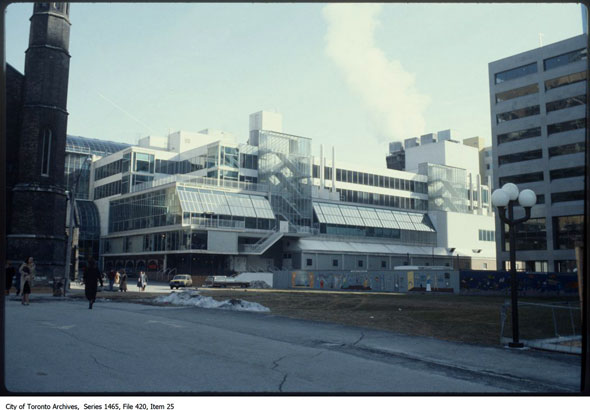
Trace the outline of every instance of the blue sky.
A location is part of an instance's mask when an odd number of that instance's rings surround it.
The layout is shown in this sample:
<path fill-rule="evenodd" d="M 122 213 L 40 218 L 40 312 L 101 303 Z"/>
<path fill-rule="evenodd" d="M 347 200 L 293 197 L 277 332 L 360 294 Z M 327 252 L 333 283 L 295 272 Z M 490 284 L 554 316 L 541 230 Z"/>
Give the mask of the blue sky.
<path fill-rule="evenodd" d="M 460 139 L 478 135 L 490 142 L 488 63 L 539 46 L 541 32 L 543 44 L 556 42 L 582 33 L 580 4 L 352 4 L 341 6 L 321 4 L 76 4 L 71 4 L 70 77 L 68 101 L 68 134 L 132 143 L 144 135 L 163 135 L 179 129 L 190 131 L 212 128 L 232 132 L 241 143 L 248 139 L 248 114 L 264 109 L 282 112 L 284 132 L 311 137 L 317 154 L 320 145 L 336 147 L 337 159 L 373 166 L 384 166 L 388 142 L 448 128 L 455 130 Z M 23 72 L 32 4 L 10 4 L 6 14 L 6 61 Z"/>

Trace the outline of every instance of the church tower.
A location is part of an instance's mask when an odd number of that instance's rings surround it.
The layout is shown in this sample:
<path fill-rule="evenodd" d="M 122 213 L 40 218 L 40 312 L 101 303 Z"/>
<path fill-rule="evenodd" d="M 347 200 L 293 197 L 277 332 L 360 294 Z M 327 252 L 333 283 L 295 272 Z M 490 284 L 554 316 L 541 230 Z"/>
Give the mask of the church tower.
<path fill-rule="evenodd" d="M 22 95 L 21 122 L 17 158 L 7 160 L 17 160 L 16 182 L 12 192 L 12 212 L 10 228 L 7 237 L 7 259 L 22 260 L 29 256 L 33 257 L 37 266 L 37 276 L 64 276 L 66 239 L 65 230 L 66 200 L 64 174 L 65 150 L 68 112 L 66 108 L 70 57 L 68 50 L 70 29 L 69 12 L 69 3 L 35 3 L 30 25 L 29 47 L 26 51 L 24 81 Z"/>

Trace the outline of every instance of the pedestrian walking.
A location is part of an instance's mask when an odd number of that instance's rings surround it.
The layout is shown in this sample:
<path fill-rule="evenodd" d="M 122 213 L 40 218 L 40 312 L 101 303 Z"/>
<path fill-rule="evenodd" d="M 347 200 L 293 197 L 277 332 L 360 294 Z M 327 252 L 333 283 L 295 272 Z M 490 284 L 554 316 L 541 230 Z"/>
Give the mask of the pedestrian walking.
<path fill-rule="evenodd" d="M 147 277 L 144 271 L 140 271 L 138 278 L 137 284 L 138 288 L 138 291 L 145 291 L 145 290 L 147 283 Z"/>
<path fill-rule="evenodd" d="M 22 305 L 29 305 L 29 297 L 33 283 L 35 275 L 35 266 L 33 257 L 28 257 L 25 262 L 21 265 L 19 269 L 20 277 L 20 292 L 22 295 Z"/>
<path fill-rule="evenodd" d="M 114 281 L 115 285 L 119 285 L 120 281 L 120 275 L 119 271 L 115 271 L 115 276 Z"/>
<path fill-rule="evenodd" d="M 109 290 L 112 291 L 113 291 L 113 287 L 115 279 L 115 274 L 113 270 L 110 270 L 107 275 L 109 282 Z"/>
<path fill-rule="evenodd" d="M 94 303 L 96 299 L 97 289 L 97 283 L 100 282 L 100 285 L 103 286 L 102 276 L 100 272 L 96 266 L 96 263 L 92 257 L 89 257 L 87 266 L 84 274 L 85 288 L 85 294 L 89 302 L 89 309 L 92 309 Z"/>
<path fill-rule="evenodd" d="M 120 276 L 120 281 L 119 290 L 122 292 L 127 292 L 127 275 L 125 271 L 123 271 Z"/>
<path fill-rule="evenodd" d="M 10 290 L 12 286 L 12 282 L 16 273 L 16 272 L 15 268 L 11 265 L 10 261 L 6 261 L 5 271 L 5 275 L 6 283 L 5 294 L 8 295 L 10 294 Z"/>

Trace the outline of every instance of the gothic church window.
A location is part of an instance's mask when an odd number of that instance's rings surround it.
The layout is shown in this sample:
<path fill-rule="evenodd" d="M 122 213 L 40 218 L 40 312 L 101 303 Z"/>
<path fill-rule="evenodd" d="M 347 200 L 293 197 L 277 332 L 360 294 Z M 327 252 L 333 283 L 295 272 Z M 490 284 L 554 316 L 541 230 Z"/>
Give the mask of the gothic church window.
<path fill-rule="evenodd" d="M 51 149 L 52 134 L 50 129 L 46 128 L 43 132 L 42 143 L 41 176 L 49 176 L 49 169 Z"/>

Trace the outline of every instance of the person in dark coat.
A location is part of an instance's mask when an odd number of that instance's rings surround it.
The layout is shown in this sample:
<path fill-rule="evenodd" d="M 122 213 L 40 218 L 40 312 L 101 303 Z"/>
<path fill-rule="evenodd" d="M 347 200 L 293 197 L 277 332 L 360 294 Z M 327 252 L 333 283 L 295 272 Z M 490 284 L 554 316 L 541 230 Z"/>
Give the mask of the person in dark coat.
<path fill-rule="evenodd" d="M 16 272 L 15 268 L 11 265 L 9 261 L 6 262 L 5 273 L 6 284 L 5 293 L 7 295 L 9 295 L 12 284 L 13 279 L 16 273 Z"/>
<path fill-rule="evenodd" d="M 103 283 L 101 274 L 97 267 L 95 262 L 93 258 L 89 256 L 88 262 L 84 276 L 85 288 L 85 294 L 89 302 L 89 309 L 92 309 L 94 303 L 96 299 L 97 289 L 97 282 L 99 282 L 102 287 Z"/>
<path fill-rule="evenodd" d="M 120 283 L 119 287 L 121 292 L 127 292 L 127 275 L 125 271 L 122 271 L 121 275 L 120 276 Z"/>

